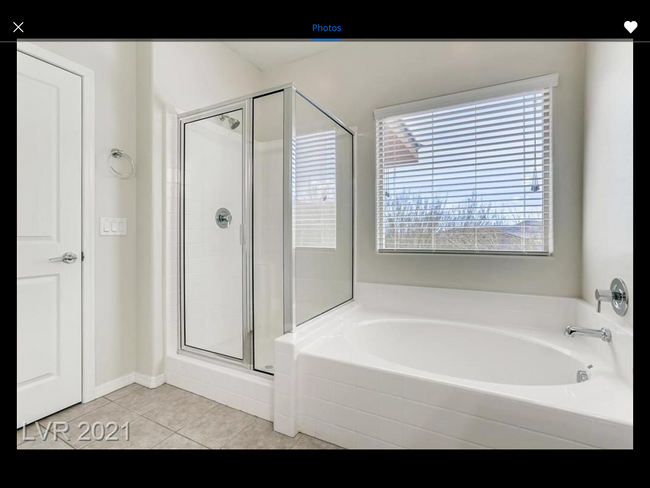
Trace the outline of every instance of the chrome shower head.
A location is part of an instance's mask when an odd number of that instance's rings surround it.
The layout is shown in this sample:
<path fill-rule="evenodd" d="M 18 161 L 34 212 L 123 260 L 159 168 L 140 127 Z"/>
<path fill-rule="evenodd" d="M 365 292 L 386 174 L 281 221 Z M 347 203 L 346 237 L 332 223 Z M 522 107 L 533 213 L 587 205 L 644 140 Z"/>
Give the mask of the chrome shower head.
<path fill-rule="evenodd" d="M 240 121 L 234 118 L 227 115 L 221 115 L 220 118 L 221 121 L 228 120 L 229 125 L 231 130 L 235 129 L 240 125 Z"/>

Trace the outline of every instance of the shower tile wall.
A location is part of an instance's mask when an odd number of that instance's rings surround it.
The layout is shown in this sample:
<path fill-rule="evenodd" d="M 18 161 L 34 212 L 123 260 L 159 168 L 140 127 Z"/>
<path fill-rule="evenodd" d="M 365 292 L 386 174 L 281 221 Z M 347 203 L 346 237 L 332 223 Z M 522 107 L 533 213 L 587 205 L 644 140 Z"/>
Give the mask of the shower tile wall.
<path fill-rule="evenodd" d="M 242 266 L 239 228 L 242 221 L 242 188 L 241 133 L 227 129 L 211 121 L 206 120 L 186 125 L 185 213 L 186 344 L 237 358 L 242 358 Z M 229 208 L 233 217 L 229 229 L 220 229 L 215 222 L 215 212 L 222 207 Z"/>

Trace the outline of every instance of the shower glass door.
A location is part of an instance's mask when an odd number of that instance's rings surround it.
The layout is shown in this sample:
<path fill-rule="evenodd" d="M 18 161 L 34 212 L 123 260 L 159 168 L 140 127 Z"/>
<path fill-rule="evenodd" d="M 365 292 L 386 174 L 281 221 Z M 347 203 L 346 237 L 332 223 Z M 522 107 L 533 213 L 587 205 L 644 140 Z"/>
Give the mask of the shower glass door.
<path fill-rule="evenodd" d="M 245 105 L 238 108 L 230 107 L 228 111 L 210 112 L 194 115 L 180 125 L 184 135 L 182 147 L 180 215 L 181 232 L 180 253 L 181 271 L 181 333 L 182 347 L 199 353 L 220 355 L 235 360 L 245 360 L 246 316 L 246 250 L 244 242 L 244 228 L 246 224 L 245 179 L 245 147 L 243 135 Z"/>

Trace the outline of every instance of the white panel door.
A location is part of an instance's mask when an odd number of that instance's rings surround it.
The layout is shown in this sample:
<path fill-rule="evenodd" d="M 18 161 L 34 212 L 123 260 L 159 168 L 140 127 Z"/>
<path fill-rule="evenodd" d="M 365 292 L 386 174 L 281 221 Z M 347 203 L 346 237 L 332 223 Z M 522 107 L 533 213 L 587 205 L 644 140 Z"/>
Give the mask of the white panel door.
<path fill-rule="evenodd" d="M 81 80 L 79 76 L 25 54 L 18 52 L 17 113 L 17 418 L 17 427 L 39 419 L 81 401 L 82 370 L 81 311 L 81 199 L 82 125 Z M 66 253 L 72 253 L 67 260 L 50 260 L 61 257 Z"/>

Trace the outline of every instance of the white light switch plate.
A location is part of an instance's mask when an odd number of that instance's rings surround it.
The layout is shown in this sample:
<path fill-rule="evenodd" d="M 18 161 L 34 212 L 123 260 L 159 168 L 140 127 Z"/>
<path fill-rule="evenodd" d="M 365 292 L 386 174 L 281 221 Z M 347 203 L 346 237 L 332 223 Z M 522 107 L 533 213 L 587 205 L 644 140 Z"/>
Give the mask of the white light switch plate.
<path fill-rule="evenodd" d="M 102 217 L 100 220 L 100 236 L 123 236 L 127 235 L 127 218 L 106 218 Z"/>

